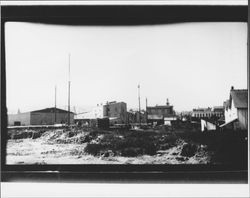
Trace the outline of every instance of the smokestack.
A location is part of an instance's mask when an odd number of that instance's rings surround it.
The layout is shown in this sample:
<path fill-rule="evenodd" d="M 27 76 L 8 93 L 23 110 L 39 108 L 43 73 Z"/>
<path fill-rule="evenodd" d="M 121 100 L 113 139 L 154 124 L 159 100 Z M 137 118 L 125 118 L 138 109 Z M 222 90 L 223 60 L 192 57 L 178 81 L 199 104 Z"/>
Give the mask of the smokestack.
<path fill-rule="evenodd" d="M 148 118 L 147 108 L 148 104 L 147 101 L 147 97 L 146 99 L 146 122 L 147 124 L 148 120 L 147 116 Z"/>
<path fill-rule="evenodd" d="M 166 104 L 168 107 L 169 105 L 169 101 L 167 97 Z"/>
<path fill-rule="evenodd" d="M 69 71 L 68 76 L 69 74 L 68 79 L 68 126 L 70 126 L 70 53 L 69 55 Z"/>
<path fill-rule="evenodd" d="M 139 108 L 139 123 L 141 127 L 141 114 L 140 101 L 140 84 L 138 84 L 138 94 Z"/>

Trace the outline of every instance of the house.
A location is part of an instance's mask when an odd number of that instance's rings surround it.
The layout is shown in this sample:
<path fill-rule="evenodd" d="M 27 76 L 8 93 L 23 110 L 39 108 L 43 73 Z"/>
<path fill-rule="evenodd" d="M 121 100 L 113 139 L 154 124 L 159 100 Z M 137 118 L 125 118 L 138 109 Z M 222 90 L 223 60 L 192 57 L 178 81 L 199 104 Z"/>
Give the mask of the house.
<path fill-rule="evenodd" d="M 248 90 L 246 89 L 234 89 L 234 87 L 231 87 L 229 98 L 228 100 L 224 102 L 225 120 L 225 124 L 221 125 L 222 128 L 227 128 L 235 130 L 247 130 L 248 128 Z"/>
<path fill-rule="evenodd" d="M 150 123 L 155 125 L 159 125 L 167 123 L 169 126 L 170 121 L 175 120 L 175 113 L 173 109 L 173 106 L 169 104 L 168 98 L 167 100 L 166 105 L 160 105 L 162 106 L 155 105 L 157 106 L 151 107 L 147 106 L 146 109 L 147 119 L 147 123 Z"/>
<path fill-rule="evenodd" d="M 68 111 L 61 109 L 53 107 L 51 108 L 47 108 L 39 110 L 29 112 L 13 114 L 9 114 L 8 117 L 8 125 L 11 126 L 19 126 L 38 125 L 46 125 L 63 124 L 67 124 L 68 122 Z M 74 113 L 70 111 L 70 124 L 74 124 Z"/>

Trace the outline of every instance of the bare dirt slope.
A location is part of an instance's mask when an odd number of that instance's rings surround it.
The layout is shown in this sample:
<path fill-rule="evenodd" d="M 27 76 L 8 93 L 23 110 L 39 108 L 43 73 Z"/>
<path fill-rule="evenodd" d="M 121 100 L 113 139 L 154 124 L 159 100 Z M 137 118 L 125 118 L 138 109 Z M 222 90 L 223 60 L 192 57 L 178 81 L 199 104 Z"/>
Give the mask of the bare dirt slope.
<path fill-rule="evenodd" d="M 95 136 L 91 136 L 90 132 L 78 131 L 71 132 L 60 129 L 57 130 L 53 130 L 45 131 L 35 138 L 30 137 L 26 138 L 9 139 L 7 145 L 7 164 L 205 164 L 210 162 L 211 153 L 206 150 L 204 145 L 198 145 L 195 151 L 191 156 L 185 154 L 185 150 L 184 147 L 187 147 L 187 143 L 183 140 L 179 139 L 174 140 L 174 144 L 170 146 L 166 146 L 167 142 L 159 143 L 156 147 L 155 153 L 149 154 L 145 153 L 143 149 L 141 149 L 139 154 L 135 156 L 131 156 L 126 153 L 123 155 L 124 151 L 133 150 L 138 151 L 138 144 L 135 149 L 133 145 L 129 144 L 129 149 L 125 139 L 131 136 L 120 134 L 114 135 L 122 140 L 119 145 L 123 154 L 118 154 L 111 150 L 114 146 L 106 146 L 107 137 L 112 139 L 108 139 L 110 145 L 114 145 L 113 141 L 117 141 L 109 132 L 108 135 L 104 134 L 95 133 Z M 105 145 L 95 154 L 90 153 L 86 146 L 101 145 Z M 138 132 L 134 132 L 130 134 L 133 135 Z M 127 146 L 126 148 L 121 148 L 121 146 Z M 103 148 L 107 149 L 104 152 Z M 159 140 L 164 141 L 162 138 Z M 153 141 L 157 141 L 154 138 Z"/>

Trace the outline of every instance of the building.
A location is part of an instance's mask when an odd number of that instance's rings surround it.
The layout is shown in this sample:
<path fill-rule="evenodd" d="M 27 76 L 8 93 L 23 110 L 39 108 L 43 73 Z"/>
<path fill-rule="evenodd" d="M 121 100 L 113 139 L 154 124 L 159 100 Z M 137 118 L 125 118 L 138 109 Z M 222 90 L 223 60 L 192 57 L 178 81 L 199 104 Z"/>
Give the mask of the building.
<path fill-rule="evenodd" d="M 114 124 L 126 124 L 127 122 L 127 104 L 124 102 L 118 102 L 114 101 L 112 102 L 108 102 L 104 105 L 103 106 L 103 116 L 109 118 L 111 123 Z"/>
<path fill-rule="evenodd" d="M 211 119 L 209 118 L 214 118 L 215 120 L 224 119 L 224 107 L 222 106 L 216 106 L 212 108 L 211 107 L 205 108 L 201 108 L 193 109 L 192 114 L 191 112 L 192 120 L 199 120 L 203 118 L 206 118 Z"/>
<path fill-rule="evenodd" d="M 103 105 L 99 105 L 99 104 L 95 107 L 91 109 L 93 110 L 86 112 L 80 113 L 75 115 L 74 118 L 75 120 L 80 119 L 78 120 L 83 119 L 91 119 L 104 118 L 104 116 Z"/>
<path fill-rule="evenodd" d="M 234 89 L 234 87 L 231 87 L 229 98 L 228 100 L 224 102 L 225 118 L 225 124 L 221 125 L 222 128 L 229 128 L 235 130 L 247 130 L 248 128 L 248 90 L 244 89 Z"/>
<path fill-rule="evenodd" d="M 105 105 L 99 104 L 91 110 L 92 111 L 82 113 L 75 115 L 75 122 L 84 123 L 90 123 L 90 120 L 100 119 L 109 118 L 110 123 L 113 124 L 126 124 L 127 122 L 127 107 L 126 103 L 122 102 L 118 102 L 114 101 L 115 102 L 107 102 Z"/>
<path fill-rule="evenodd" d="M 224 106 L 214 106 L 212 110 L 213 111 L 212 116 L 214 116 L 218 118 L 224 118 Z"/>
<path fill-rule="evenodd" d="M 137 123 L 137 124 L 142 123 L 146 123 L 146 112 L 145 110 L 141 110 L 140 114 L 138 110 L 132 110 L 132 109 L 128 111 L 127 114 L 127 122 L 128 124 Z"/>
<path fill-rule="evenodd" d="M 184 111 L 180 112 L 177 116 L 178 116 L 180 120 L 185 121 L 190 121 L 191 120 L 192 112 L 193 111 Z"/>
<path fill-rule="evenodd" d="M 201 122 L 201 131 L 212 131 L 217 130 L 218 126 L 217 124 L 212 121 L 214 120 L 204 119 L 202 117 Z"/>
<path fill-rule="evenodd" d="M 68 111 L 62 109 L 51 107 L 53 108 L 47 108 L 39 110 L 29 112 L 13 114 L 9 114 L 8 117 L 8 125 L 11 126 L 18 126 L 37 125 L 46 125 L 63 124 L 67 124 L 68 122 Z M 70 111 L 70 124 L 74 124 L 74 113 Z"/>
<path fill-rule="evenodd" d="M 146 109 L 147 119 L 147 123 L 151 123 L 155 125 L 165 124 L 164 123 L 164 119 L 168 124 L 170 120 L 175 120 L 175 113 L 173 109 L 173 106 L 169 104 L 168 98 L 166 104 L 167 105 L 163 105 L 159 106 L 157 105 L 153 107 L 151 107 L 147 106 Z"/>

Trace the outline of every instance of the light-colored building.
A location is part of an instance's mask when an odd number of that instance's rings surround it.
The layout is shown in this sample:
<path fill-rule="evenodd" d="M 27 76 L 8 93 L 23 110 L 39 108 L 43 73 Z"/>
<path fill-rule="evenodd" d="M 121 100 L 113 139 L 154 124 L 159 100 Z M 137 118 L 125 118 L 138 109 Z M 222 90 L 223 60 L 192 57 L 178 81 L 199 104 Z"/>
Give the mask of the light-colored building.
<path fill-rule="evenodd" d="M 86 119 L 91 119 L 104 118 L 104 116 L 103 105 L 99 105 L 99 103 L 97 106 L 92 108 L 93 109 L 87 112 L 80 113 L 75 115 L 74 118 L 75 120 Z"/>
<path fill-rule="evenodd" d="M 47 108 L 39 110 L 29 112 L 13 114 L 9 114 L 8 117 L 8 125 L 11 126 L 18 126 L 37 125 L 46 125 L 63 124 L 67 124 L 68 122 L 68 111 L 62 109 L 51 107 L 53 108 Z M 74 113 L 70 111 L 70 124 L 74 124 Z"/>
<path fill-rule="evenodd" d="M 109 118 L 111 124 L 126 124 L 127 122 L 127 107 L 126 103 L 122 102 L 118 102 L 114 101 L 115 102 L 107 102 L 105 105 L 99 104 L 91 110 L 92 111 L 82 113 L 75 115 L 75 121 L 88 120 L 98 119 Z"/>
<path fill-rule="evenodd" d="M 224 116 L 224 110 L 223 106 L 218 106 L 211 108 L 212 107 L 205 108 L 201 108 L 193 109 L 191 116 L 194 118 L 207 118 L 216 117 L 220 118 Z"/>
<path fill-rule="evenodd" d="M 248 90 L 244 89 L 234 89 L 234 87 L 232 87 L 230 91 L 229 99 L 228 100 L 224 102 L 225 114 L 225 124 L 221 125 L 221 127 L 226 127 L 231 128 L 235 130 L 239 129 L 242 130 L 247 130 L 248 128 Z"/>
<path fill-rule="evenodd" d="M 218 125 L 212 121 L 211 120 L 203 119 L 202 117 L 201 122 L 201 131 L 207 131 L 216 130 L 218 127 Z"/>

